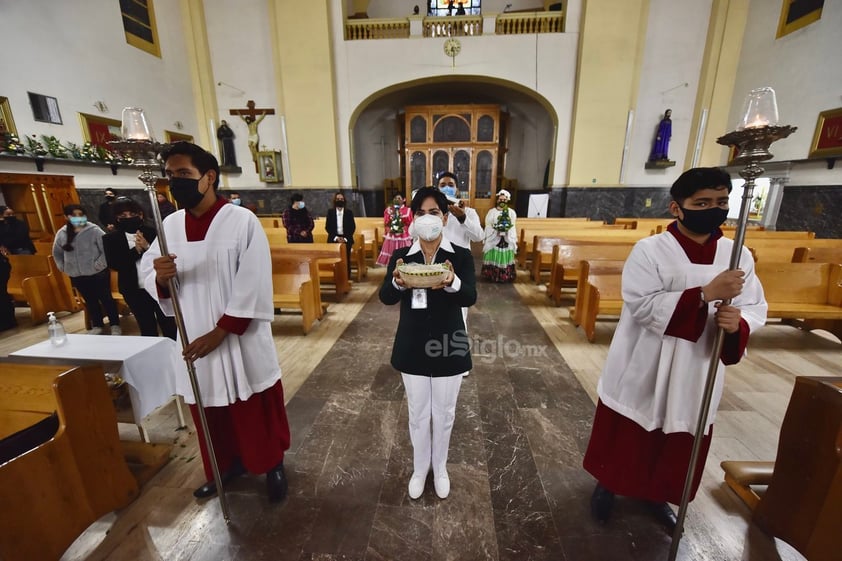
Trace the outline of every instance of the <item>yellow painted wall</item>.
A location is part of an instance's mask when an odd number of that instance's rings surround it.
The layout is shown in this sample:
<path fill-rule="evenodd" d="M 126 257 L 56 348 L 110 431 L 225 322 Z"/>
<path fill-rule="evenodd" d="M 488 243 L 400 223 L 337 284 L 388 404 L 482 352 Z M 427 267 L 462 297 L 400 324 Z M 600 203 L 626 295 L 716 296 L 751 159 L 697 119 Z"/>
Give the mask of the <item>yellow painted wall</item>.
<path fill-rule="evenodd" d="M 717 138 L 734 129 L 737 124 L 728 122 L 730 109 L 733 96 L 743 96 L 749 92 L 734 92 L 740 53 L 746 26 L 750 0 L 713 0 L 710 22 L 691 131 L 694 131 L 688 143 L 686 162 L 692 162 L 693 151 L 698 139 L 698 129 L 702 111 L 708 108 L 708 116 L 701 147 L 698 166 L 715 166 L 727 164 L 728 149 L 716 143 Z"/>
<path fill-rule="evenodd" d="M 336 119 L 328 0 L 315 0 L 304 2 L 292 2 L 288 0 L 269 0 L 270 13 L 272 18 L 276 53 L 272 56 L 278 65 L 280 110 L 286 121 L 288 155 L 293 185 L 303 187 L 325 187 L 334 188 L 339 185 Z"/>
<path fill-rule="evenodd" d="M 648 0 L 627 0 L 621 1 L 585 0 L 583 7 L 579 51 L 577 92 L 574 106 L 569 169 L 569 184 L 573 186 L 594 186 L 617 185 L 620 174 L 628 110 L 634 106 L 640 69 L 640 54 L 645 41 L 645 25 L 648 14 Z"/>

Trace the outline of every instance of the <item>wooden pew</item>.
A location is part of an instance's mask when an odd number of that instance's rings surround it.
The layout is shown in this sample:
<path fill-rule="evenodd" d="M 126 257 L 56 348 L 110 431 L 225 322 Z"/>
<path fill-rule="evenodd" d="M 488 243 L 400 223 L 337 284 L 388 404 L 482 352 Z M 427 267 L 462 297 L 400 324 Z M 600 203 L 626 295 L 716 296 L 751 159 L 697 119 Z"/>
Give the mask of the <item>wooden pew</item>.
<path fill-rule="evenodd" d="M 650 230 L 658 232 L 663 231 L 667 228 L 667 226 L 676 219 L 672 217 L 654 218 L 618 217 L 614 219 L 614 224 L 622 224 L 634 229 Z"/>
<path fill-rule="evenodd" d="M 108 512 L 127 506 L 138 495 L 138 485 L 125 462 L 119 439 L 116 415 L 101 366 L 63 366 L 13 363 L 3 360 L 0 378 L 0 438 L 0 449 L 18 448 L 18 455 L 7 461 L 0 459 L 0 522 L 0 558 L 11 560 L 58 560 L 71 543 L 92 523 Z M 14 442 L 26 439 L 24 454 Z M 54 412 L 58 415 L 53 427 L 47 427 Z"/>
<path fill-rule="evenodd" d="M 8 255 L 11 268 L 11 273 L 7 291 L 15 301 L 24 302 L 29 306 L 33 324 L 38 324 L 47 321 L 47 312 L 78 311 L 81 307 L 73 294 L 68 277 L 59 271 L 51 255 Z"/>
<path fill-rule="evenodd" d="M 569 309 L 569 313 L 571 320 L 577 327 L 582 324 L 583 319 L 590 304 L 588 300 L 590 295 L 587 289 L 588 282 L 592 285 L 598 285 L 603 282 L 599 277 L 607 275 L 622 275 L 625 260 L 609 259 L 582 259 L 578 267 L 577 292 L 574 306 Z M 621 306 L 601 299 L 604 309 L 602 313 L 616 315 L 620 313 Z M 587 320 L 595 325 L 596 317 Z M 595 312 L 599 315 L 599 306 Z"/>
<path fill-rule="evenodd" d="M 559 244 L 553 247 L 550 282 L 548 286 L 547 295 L 557 307 L 560 303 L 562 287 L 566 285 L 577 285 L 577 300 L 578 298 L 578 287 L 585 284 L 579 284 L 581 261 L 586 260 L 625 260 L 633 247 L 634 243 L 601 243 L 583 242 L 572 240 L 565 240 L 564 244 Z"/>
<path fill-rule="evenodd" d="M 842 341 L 842 265 L 826 263 L 766 263 L 759 260 L 755 267 L 756 273 L 763 287 L 768 306 L 767 317 L 772 318 L 780 318 L 790 320 L 799 320 L 794 324 L 807 330 L 822 329 L 829 331 Z"/>
<path fill-rule="evenodd" d="M 595 337 L 595 325 L 598 315 L 620 315 L 623 303 L 621 285 L 622 275 L 615 272 L 608 272 L 604 274 L 597 274 L 589 271 L 584 289 L 580 286 L 577 292 L 582 291 L 581 301 L 576 308 L 582 311 L 577 311 L 576 316 L 589 342 L 593 342 Z M 615 270 L 616 265 L 608 267 L 608 271 Z"/>
<path fill-rule="evenodd" d="M 272 255 L 273 303 L 276 309 L 292 308 L 300 310 L 302 314 L 303 331 L 305 335 L 309 333 L 314 322 L 322 317 L 323 313 L 320 296 L 318 271 L 315 265 L 315 260 L 306 255 L 292 255 L 281 248 L 274 248 Z"/>
<path fill-rule="evenodd" d="M 842 534 L 839 530 L 842 517 L 842 454 L 839 447 L 842 442 L 842 378 L 797 377 L 782 425 L 775 462 L 725 461 L 721 463 L 727 483 L 752 510 L 754 522 L 767 533 L 786 541 L 811 561 L 837 561 L 842 550 Z M 769 487 L 761 497 L 752 489 L 752 485 Z"/>
<path fill-rule="evenodd" d="M 815 233 L 810 231 L 775 231 L 767 230 L 747 229 L 745 232 L 745 240 L 785 239 L 810 240 L 815 239 Z M 736 231 L 727 228 L 722 230 L 725 238 L 733 239 Z"/>
<path fill-rule="evenodd" d="M 842 239 L 833 238 L 823 239 L 755 239 L 746 239 L 744 245 L 752 250 L 755 256 L 756 261 L 761 262 L 777 262 L 782 263 L 791 262 L 796 248 L 808 246 L 812 249 L 825 248 L 842 248 Z"/>
<path fill-rule="evenodd" d="M 795 249 L 792 258 L 792 262 L 834 263 L 842 264 L 842 246 L 835 248 L 824 248 L 800 247 Z"/>
<path fill-rule="evenodd" d="M 356 272 L 356 281 L 361 282 L 364 277 L 367 276 L 367 266 L 365 258 L 365 243 L 362 233 L 354 233 L 354 243 L 351 248 L 350 256 L 351 260 L 351 269 Z M 313 231 L 314 243 L 328 243 L 326 232 L 319 232 Z"/>
<path fill-rule="evenodd" d="M 347 270 L 347 255 L 344 244 L 332 243 L 288 244 L 274 244 L 270 238 L 270 249 L 281 249 L 285 252 L 292 254 L 309 256 L 319 262 L 319 274 L 320 282 L 326 282 L 334 285 L 338 299 L 349 292 L 351 288 Z"/>
<path fill-rule="evenodd" d="M 280 216 L 259 216 L 258 218 L 260 222 L 264 229 L 269 228 L 278 228 L 282 225 Z"/>
<path fill-rule="evenodd" d="M 528 248 L 531 258 L 532 275 L 535 282 L 540 282 L 537 273 L 551 270 L 552 256 L 552 245 L 538 238 L 550 238 L 597 243 L 609 242 L 630 243 L 648 236 L 651 233 L 643 230 L 615 229 L 607 227 L 597 229 L 540 231 L 525 231 L 523 235 L 532 235 L 529 243 L 518 247 L 519 266 L 526 268 L 526 260 L 524 254 Z"/>

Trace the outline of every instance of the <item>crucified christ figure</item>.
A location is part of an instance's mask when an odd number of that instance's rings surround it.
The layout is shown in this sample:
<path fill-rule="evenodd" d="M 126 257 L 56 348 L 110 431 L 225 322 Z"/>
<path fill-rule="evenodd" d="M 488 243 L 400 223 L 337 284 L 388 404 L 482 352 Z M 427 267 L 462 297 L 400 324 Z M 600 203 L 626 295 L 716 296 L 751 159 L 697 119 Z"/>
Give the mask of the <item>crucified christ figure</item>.
<path fill-rule="evenodd" d="M 249 132 L 248 137 L 248 145 L 252 155 L 253 161 L 257 161 L 259 146 L 259 139 L 258 126 L 263 119 L 265 118 L 266 114 L 261 114 L 257 119 L 250 115 L 245 115 L 247 116 L 240 115 L 240 118 L 244 120 L 248 127 Z"/>

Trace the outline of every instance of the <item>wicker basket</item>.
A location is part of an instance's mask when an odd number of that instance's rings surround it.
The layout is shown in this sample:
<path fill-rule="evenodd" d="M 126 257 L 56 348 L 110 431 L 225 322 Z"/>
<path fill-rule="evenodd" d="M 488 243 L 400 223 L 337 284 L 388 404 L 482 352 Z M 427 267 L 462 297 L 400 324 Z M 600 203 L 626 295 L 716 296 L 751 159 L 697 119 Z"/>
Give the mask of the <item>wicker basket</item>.
<path fill-rule="evenodd" d="M 443 264 L 433 264 L 429 265 L 414 263 L 409 263 L 398 266 L 401 277 L 407 287 L 412 288 L 428 288 L 439 285 L 445 278 L 450 271 Z"/>

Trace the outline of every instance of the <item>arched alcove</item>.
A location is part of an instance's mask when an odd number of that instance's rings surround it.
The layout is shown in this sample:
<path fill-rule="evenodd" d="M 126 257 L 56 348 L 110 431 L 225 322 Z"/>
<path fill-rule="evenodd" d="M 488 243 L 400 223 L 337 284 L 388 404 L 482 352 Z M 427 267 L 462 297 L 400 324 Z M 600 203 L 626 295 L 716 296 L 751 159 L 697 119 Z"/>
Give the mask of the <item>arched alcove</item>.
<path fill-rule="evenodd" d="M 476 104 L 497 104 L 507 116 L 505 132 L 506 152 L 502 176 L 517 180 L 520 187 L 531 190 L 541 189 L 544 185 L 546 169 L 549 163 L 551 178 L 556 141 L 558 118 L 555 111 L 544 97 L 516 83 L 487 77 L 474 76 L 432 78 L 397 84 L 372 94 L 357 106 L 349 122 L 352 154 L 352 174 L 359 189 L 365 191 L 375 191 L 383 189 L 384 180 L 401 177 L 400 139 L 405 133 L 404 108 L 413 105 Z M 410 122 L 410 131 L 414 130 L 415 124 Z M 413 154 L 405 154 L 406 158 L 412 159 Z"/>

